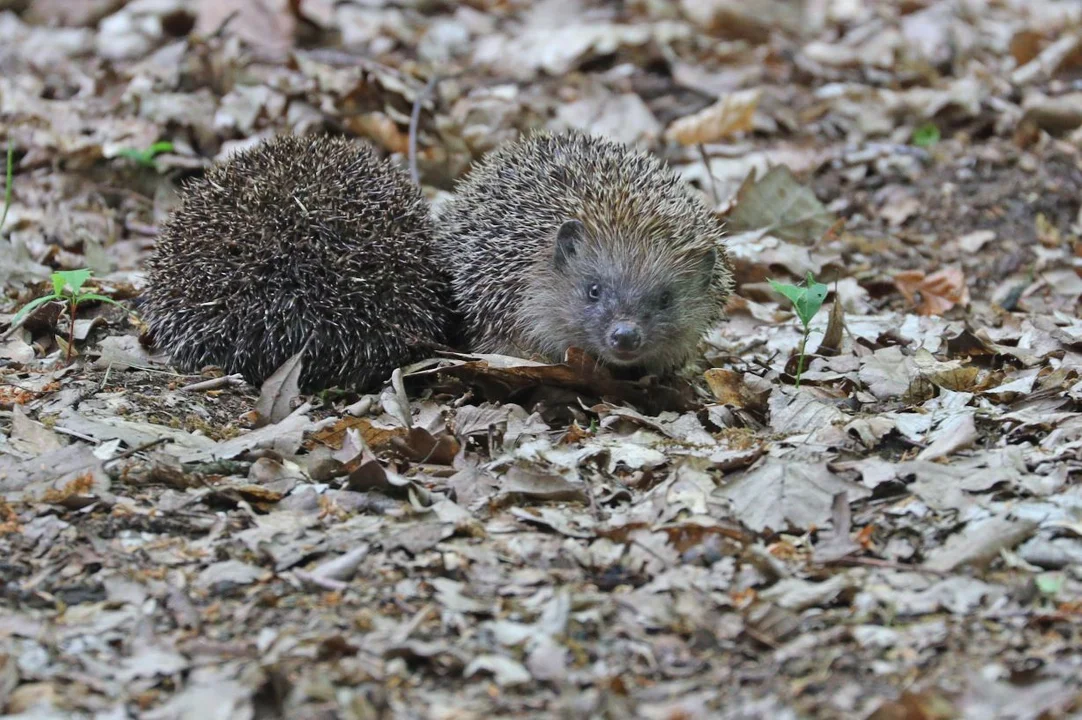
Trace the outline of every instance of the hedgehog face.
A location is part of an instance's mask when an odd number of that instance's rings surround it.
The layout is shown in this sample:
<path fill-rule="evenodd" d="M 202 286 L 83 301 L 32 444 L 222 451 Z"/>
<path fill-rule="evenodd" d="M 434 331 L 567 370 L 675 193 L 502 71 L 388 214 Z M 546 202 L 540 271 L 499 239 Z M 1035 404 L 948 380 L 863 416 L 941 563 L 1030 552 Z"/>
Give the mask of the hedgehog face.
<path fill-rule="evenodd" d="M 714 312 L 709 290 L 717 256 L 712 250 L 683 258 L 659 252 L 654 257 L 647 250 L 664 245 L 590 237 L 581 222 L 573 220 L 564 223 L 557 233 L 552 265 L 557 279 L 550 289 L 552 302 L 548 319 L 537 318 L 540 333 L 553 337 L 573 337 L 576 345 L 608 364 L 660 372 L 672 369 L 686 360 L 687 349 L 694 346 L 705 331 Z M 549 323 L 560 323 L 561 333 L 549 332 Z M 556 349 L 561 356 L 567 347 Z"/>

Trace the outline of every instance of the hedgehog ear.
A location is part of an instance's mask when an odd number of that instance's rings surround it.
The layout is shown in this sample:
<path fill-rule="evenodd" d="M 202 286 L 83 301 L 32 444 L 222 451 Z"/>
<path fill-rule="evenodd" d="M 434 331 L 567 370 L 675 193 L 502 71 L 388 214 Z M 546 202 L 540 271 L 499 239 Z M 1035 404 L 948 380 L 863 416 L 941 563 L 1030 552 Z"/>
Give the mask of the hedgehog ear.
<path fill-rule="evenodd" d="M 585 229 L 583 223 L 573 219 L 563 222 L 557 232 L 553 259 L 554 267 L 558 270 L 563 269 L 576 251 L 576 246 L 585 237 Z"/>

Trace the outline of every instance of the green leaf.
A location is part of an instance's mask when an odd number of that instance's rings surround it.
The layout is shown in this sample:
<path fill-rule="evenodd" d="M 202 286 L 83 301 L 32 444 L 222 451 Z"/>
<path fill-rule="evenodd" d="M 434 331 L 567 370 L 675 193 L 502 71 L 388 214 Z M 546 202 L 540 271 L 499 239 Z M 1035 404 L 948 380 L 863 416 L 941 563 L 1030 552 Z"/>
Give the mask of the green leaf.
<path fill-rule="evenodd" d="M 77 295 L 82 286 L 92 274 L 91 269 L 82 269 L 67 271 L 55 271 L 52 276 L 55 291 L 57 295 L 63 294 L 66 287 L 70 287 L 72 293 Z"/>
<path fill-rule="evenodd" d="M 914 146 L 921 147 L 929 147 L 935 144 L 941 139 L 941 135 L 937 126 L 933 123 L 927 123 L 914 129 L 911 141 Z"/>
<path fill-rule="evenodd" d="M 146 152 L 146 150 L 138 150 L 133 147 L 125 147 L 117 150 L 118 157 L 125 157 L 136 162 L 146 168 L 154 168 L 154 156 Z"/>
<path fill-rule="evenodd" d="M 54 295 L 48 295 L 34 299 L 17 312 L 15 316 L 12 318 L 10 326 L 13 328 L 21 324 L 32 311 L 43 304 L 51 301 L 60 300 L 60 298 Z"/>
<path fill-rule="evenodd" d="M 806 289 L 790 284 L 786 284 L 780 283 L 770 278 L 769 282 L 772 288 L 787 298 L 795 305 L 806 293 Z"/>
<path fill-rule="evenodd" d="M 142 150 L 138 150 L 133 148 L 123 148 L 118 151 L 119 156 L 128 158 L 145 167 L 155 167 L 155 163 L 154 158 L 159 154 L 165 152 L 171 152 L 174 148 L 174 143 L 167 141 L 154 142 L 150 147 Z"/>
<path fill-rule="evenodd" d="M 806 329 L 810 321 L 820 310 L 829 290 L 828 286 L 816 282 L 809 272 L 807 278 L 807 287 L 801 287 L 790 284 L 784 284 L 773 280 L 769 280 L 772 288 L 790 300 L 798 317 Z"/>
<path fill-rule="evenodd" d="M 803 307 L 797 307 L 797 312 L 803 323 L 807 325 L 810 321 L 818 312 L 821 308 L 827 296 L 829 289 L 827 285 L 817 282 L 809 271 L 806 279 L 807 285 L 806 294 Z"/>
<path fill-rule="evenodd" d="M 1055 597 L 1060 592 L 1064 585 L 1065 579 L 1063 575 L 1059 573 L 1040 573 L 1035 578 L 1035 583 L 1037 587 L 1042 594 Z"/>

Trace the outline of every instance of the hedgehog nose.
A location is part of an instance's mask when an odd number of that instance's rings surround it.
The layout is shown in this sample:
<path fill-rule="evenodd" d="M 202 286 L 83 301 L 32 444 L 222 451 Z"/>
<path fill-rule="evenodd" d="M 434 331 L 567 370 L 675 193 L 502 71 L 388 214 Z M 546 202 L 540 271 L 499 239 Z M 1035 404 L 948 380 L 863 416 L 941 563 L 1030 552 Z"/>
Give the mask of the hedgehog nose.
<path fill-rule="evenodd" d="M 635 323 L 627 322 L 621 322 L 614 325 L 610 334 L 610 343 L 613 348 L 619 351 L 626 352 L 637 350 L 640 346 L 642 342 L 642 338 L 639 328 Z"/>

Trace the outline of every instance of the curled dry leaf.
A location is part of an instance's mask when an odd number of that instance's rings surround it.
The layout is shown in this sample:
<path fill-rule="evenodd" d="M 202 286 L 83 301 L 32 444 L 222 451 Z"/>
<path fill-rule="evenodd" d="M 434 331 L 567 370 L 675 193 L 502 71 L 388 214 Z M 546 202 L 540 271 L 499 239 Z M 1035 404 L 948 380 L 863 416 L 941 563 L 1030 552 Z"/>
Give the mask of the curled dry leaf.
<path fill-rule="evenodd" d="M 500 487 L 501 495 L 543 502 L 547 501 L 558 502 L 588 502 L 588 497 L 583 486 L 571 483 L 561 476 L 553 473 L 549 473 L 518 466 L 509 469 L 503 477 Z"/>
<path fill-rule="evenodd" d="M 746 132 L 752 129 L 754 116 L 761 94 L 759 88 L 734 92 L 724 97 L 716 103 L 692 115 L 681 118 L 673 122 L 665 132 L 665 140 L 688 146 L 717 142 L 742 132 Z"/>
<path fill-rule="evenodd" d="M 949 537 L 945 544 L 930 553 L 925 563 L 926 567 L 938 570 L 950 571 L 962 566 L 984 566 L 999 556 L 1003 550 L 1009 550 L 1033 534 L 1037 527 L 1037 523 L 1030 519 L 1021 519 L 1004 515 L 1000 515 L 972 522 L 962 532 Z"/>
<path fill-rule="evenodd" d="M 926 276 L 922 270 L 904 271 L 895 274 L 893 279 L 896 286 L 910 304 L 916 306 L 919 313 L 927 316 L 942 315 L 957 305 L 967 306 L 970 298 L 965 276 L 962 270 L 956 267 L 947 267 Z"/>
<path fill-rule="evenodd" d="M 327 427 L 307 436 L 305 447 L 310 450 L 317 445 L 324 445 L 339 451 L 346 446 L 347 436 L 350 431 L 357 432 L 365 445 L 375 450 L 390 448 L 395 439 L 406 437 L 409 433 L 404 427 L 396 426 L 379 425 L 367 418 L 350 416 L 342 418 Z M 350 455 L 346 460 L 354 457 Z"/>
<path fill-rule="evenodd" d="M 424 428 L 414 427 L 409 432 L 407 436 L 394 438 L 392 442 L 406 456 L 416 462 L 421 462 L 426 464 L 451 465 L 460 448 L 459 442 L 453 435 L 445 433 L 435 436 Z"/>
<path fill-rule="evenodd" d="M 705 371 L 704 376 L 711 391 L 720 404 L 741 408 L 764 409 L 764 394 L 753 391 L 744 381 L 743 375 L 734 371 L 720 368 L 712 368 Z"/>
<path fill-rule="evenodd" d="M 974 365 L 965 365 L 960 361 L 956 360 L 946 361 L 939 361 L 924 348 L 920 348 L 912 356 L 915 367 L 923 378 L 937 386 L 955 392 L 970 392 L 982 390 L 984 386 L 980 383 L 981 375 L 981 369 Z"/>
<path fill-rule="evenodd" d="M 840 351 L 843 338 L 845 325 L 842 303 L 836 299 L 832 305 L 826 330 L 816 352 L 821 355 L 833 355 Z"/>
<path fill-rule="evenodd" d="M 959 450 L 971 447 L 978 439 L 973 412 L 964 412 L 941 424 L 931 435 L 929 444 L 917 456 L 917 460 L 933 460 L 947 456 Z"/>
<path fill-rule="evenodd" d="M 681 0 L 681 10 L 688 18 L 707 31 L 728 37 L 744 39 L 753 42 L 764 42 L 772 31 L 780 30 L 799 34 L 804 22 L 802 5 L 778 0 L 758 0 L 752 3 L 741 0 Z"/>
<path fill-rule="evenodd" d="M 255 406 L 257 421 L 254 426 L 259 427 L 284 420 L 292 411 L 292 403 L 301 395 L 298 386 L 300 376 L 304 366 L 303 360 L 305 348 L 291 357 L 262 383 L 259 398 Z"/>
<path fill-rule="evenodd" d="M 487 399 L 506 403 L 510 396 L 534 387 L 542 392 L 554 388 L 573 391 L 587 398 L 609 398 L 631 403 L 648 414 L 668 410 L 686 410 L 693 407 L 691 389 L 685 382 L 682 386 L 671 386 L 658 383 L 647 385 L 643 383 L 614 379 L 608 371 L 591 358 L 572 348 L 565 364 L 549 365 L 499 356 L 485 356 L 487 359 L 456 364 L 433 371 L 424 371 L 415 375 L 437 372 L 454 377 L 479 388 Z"/>
<path fill-rule="evenodd" d="M 1048 46 L 1029 62 L 1015 69 L 1010 78 L 1012 83 L 1016 85 L 1028 84 L 1038 80 L 1050 77 L 1075 53 L 1082 39 L 1075 33 L 1067 33 Z"/>

